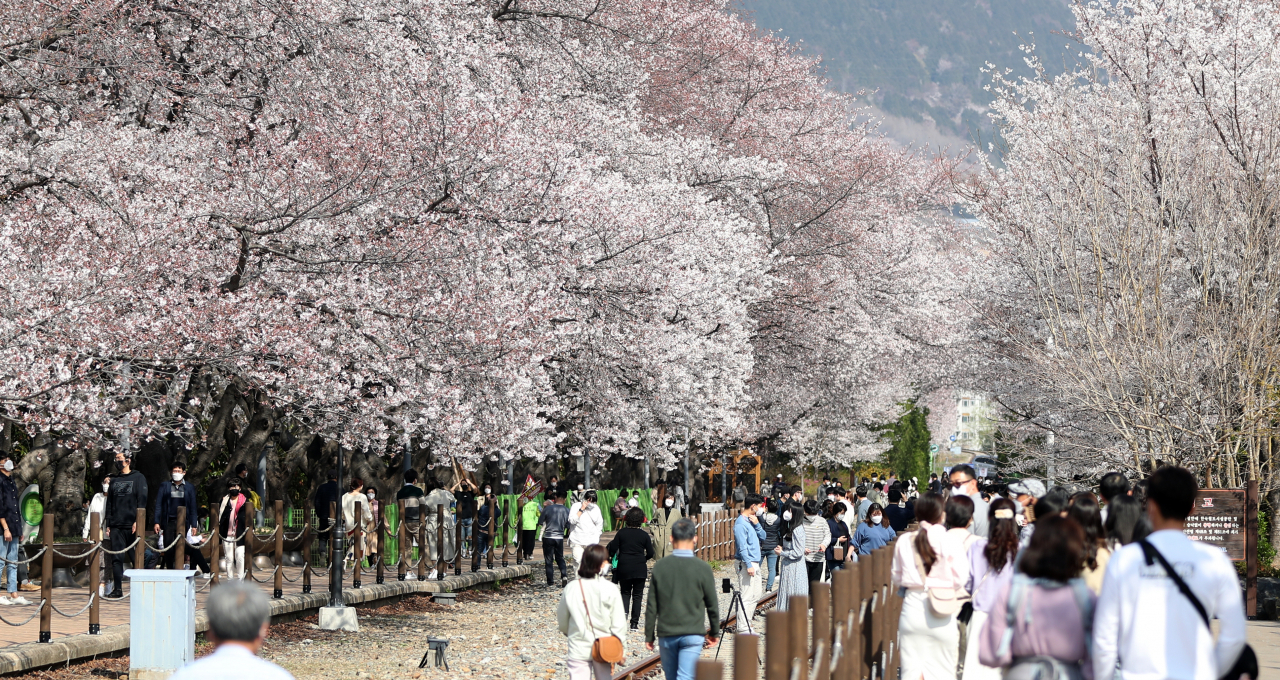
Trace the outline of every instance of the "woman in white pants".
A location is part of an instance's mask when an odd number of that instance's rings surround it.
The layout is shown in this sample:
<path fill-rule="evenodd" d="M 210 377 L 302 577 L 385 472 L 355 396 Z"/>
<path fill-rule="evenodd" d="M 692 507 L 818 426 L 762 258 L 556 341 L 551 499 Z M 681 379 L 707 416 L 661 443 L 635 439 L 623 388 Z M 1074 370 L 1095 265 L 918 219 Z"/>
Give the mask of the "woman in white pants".
<path fill-rule="evenodd" d="M 905 592 L 899 624 L 899 638 L 902 680 L 955 680 L 959 653 L 959 630 L 955 612 L 939 613 L 931 604 L 928 590 L 934 591 L 937 596 L 955 599 L 962 594 L 968 579 L 969 569 L 962 541 L 948 532 L 943 524 L 945 502 L 940 494 L 930 493 L 922 497 L 915 506 L 916 517 L 921 521 L 918 532 L 901 536 L 895 544 L 891 575 L 894 586 Z"/>
<path fill-rule="evenodd" d="M 228 492 L 219 505 L 218 516 L 218 528 L 219 536 L 222 541 L 222 551 L 226 560 L 229 579 L 243 580 L 245 573 L 245 547 L 247 538 L 243 535 L 250 526 L 250 509 L 252 505 L 242 493 L 240 478 L 232 477 L 228 484 Z M 217 565 L 210 566 L 217 570 Z"/>
<path fill-rule="evenodd" d="M 585 493 L 582 502 L 574 504 L 569 513 L 568 522 L 571 530 L 569 537 L 574 563 L 581 566 L 583 552 L 586 547 L 598 544 L 603 531 L 603 517 L 597 502 L 597 494 L 593 489 Z"/>
<path fill-rule="evenodd" d="M 1016 521 L 1016 505 L 1008 499 L 997 498 L 989 505 L 989 538 L 977 540 L 967 551 L 970 574 L 966 590 L 971 593 L 973 610 L 968 626 L 962 680 L 1000 680 L 1003 671 L 999 668 L 982 665 L 979 659 L 980 638 L 990 612 L 1000 592 L 1010 584 L 1013 576 L 1015 559 L 1019 548 L 1019 528 Z"/>

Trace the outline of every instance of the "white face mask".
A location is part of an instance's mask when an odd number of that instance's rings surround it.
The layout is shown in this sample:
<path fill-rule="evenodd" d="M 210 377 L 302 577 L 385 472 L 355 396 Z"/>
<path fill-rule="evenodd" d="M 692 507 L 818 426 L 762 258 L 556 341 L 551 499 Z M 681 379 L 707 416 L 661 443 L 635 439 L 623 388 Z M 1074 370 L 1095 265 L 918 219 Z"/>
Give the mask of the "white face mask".
<path fill-rule="evenodd" d="M 664 503 L 665 507 L 672 507 L 674 503 L 673 499 L 666 499 Z"/>
<path fill-rule="evenodd" d="M 172 478 L 174 482 L 181 482 L 184 477 L 184 473 L 172 473 Z"/>
<path fill-rule="evenodd" d="M 367 497 L 372 500 L 375 496 L 376 495 L 372 492 L 371 492 L 367 494 Z"/>
<path fill-rule="evenodd" d="M 836 497 L 835 496 L 834 494 L 828 494 L 827 497 L 828 500 L 834 501 Z"/>
<path fill-rule="evenodd" d="M 835 515 L 835 520 L 838 521 L 842 521 L 843 517 L 844 517 L 844 513 L 840 513 Z"/>
<path fill-rule="evenodd" d="M 489 488 L 485 488 L 483 492 L 487 495 L 491 493 L 491 489 Z"/>
<path fill-rule="evenodd" d="M 105 493 L 109 491 L 109 482 L 105 482 L 102 484 L 103 492 Z"/>
<path fill-rule="evenodd" d="M 584 486 L 582 484 L 578 484 L 580 485 L 577 485 L 577 490 L 583 490 Z"/>
<path fill-rule="evenodd" d="M 880 524 L 882 520 L 882 516 L 880 515 L 875 515 L 871 517 L 871 519 L 872 523 L 878 525 Z"/>
<path fill-rule="evenodd" d="M 12 460 L 6 460 L 4 464 L 4 470 L 9 471 L 13 471 L 14 467 Z"/>
<path fill-rule="evenodd" d="M 792 518 L 792 513 L 789 509 L 783 512 L 782 517 L 783 521 L 790 521 Z"/>

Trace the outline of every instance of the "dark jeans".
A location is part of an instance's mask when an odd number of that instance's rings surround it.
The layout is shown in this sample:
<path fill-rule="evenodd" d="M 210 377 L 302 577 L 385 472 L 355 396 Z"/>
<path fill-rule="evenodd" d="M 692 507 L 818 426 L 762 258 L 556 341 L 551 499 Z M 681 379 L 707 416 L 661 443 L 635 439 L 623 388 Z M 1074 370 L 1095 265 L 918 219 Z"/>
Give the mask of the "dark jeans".
<path fill-rule="evenodd" d="M 126 560 L 132 563 L 134 552 L 131 548 L 126 554 L 111 555 L 111 579 L 112 587 L 111 592 L 122 592 L 122 585 L 124 564 Z M 131 531 L 131 527 L 111 527 L 109 541 L 109 549 L 113 551 L 119 551 L 123 550 L 135 541 L 136 535 Z"/>
<path fill-rule="evenodd" d="M 547 584 L 551 586 L 554 582 L 553 561 L 558 565 L 560 572 L 562 581 L 567 581 L 567 570 L 564 555 L 564 540 L 544 538 L 543 543 L 544 558 L 546 571 Z"/>
<path fill-rule="evenodd" d="M 525 559 L 529 559 L 532 555 L 535 547 L 536 529 L 527 529 L 521 531 L 521 544 Z"/>
<path fill-rule="evenodd" d="M 645 586 L 646 578 L 621 579 L 619 583 L 624 611 L 624 616 L 629 616 L 630 627 L 637 628 L 642 610 L 642 599 Z"/>
<path fill-rule="evenodd" d="M 816 562 L 806 561 L 808 580 L 811 583 L 821 581 L 825 566 L 825 560 Z"/>
<path fill-rule="evenodd" d="M 212 570 L 208 561 L 201 552 L 199 547 L 195 547 L 188 545 L 185 549 L 185 555 L 189 557 L 193 568 L 199 568 L 205 574 L 212 574 Z"/>

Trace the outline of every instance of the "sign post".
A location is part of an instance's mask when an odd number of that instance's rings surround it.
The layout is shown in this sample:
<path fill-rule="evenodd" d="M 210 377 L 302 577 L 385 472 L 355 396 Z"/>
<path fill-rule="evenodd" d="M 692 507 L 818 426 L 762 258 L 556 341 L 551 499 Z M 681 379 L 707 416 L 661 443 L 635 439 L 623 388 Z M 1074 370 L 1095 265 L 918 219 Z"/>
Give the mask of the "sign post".
<path fill-rule="evenodd" d="M 1185 534 L 1193 540 L 1214 544 L 1224 549 L 1232 561 L 1246 561 L 1246 616 L 1256 616 L 1257 603 L 1258 485 L 1257 481 L 1249 481 L 1245 489 L 1201 489 L 1197 494 L 1192 513 L 1186 520 Z"/>

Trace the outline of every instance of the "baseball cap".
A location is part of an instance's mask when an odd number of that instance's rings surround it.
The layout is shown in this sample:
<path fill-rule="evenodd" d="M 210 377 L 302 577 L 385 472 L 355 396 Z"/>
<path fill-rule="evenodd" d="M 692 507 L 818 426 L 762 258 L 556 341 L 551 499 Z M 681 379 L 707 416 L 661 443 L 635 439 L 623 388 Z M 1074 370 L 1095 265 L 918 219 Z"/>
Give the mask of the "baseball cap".
<path fill-rule="evenodd" d="M 1008 488 L 1011 495 L 1021 495 L 1025 494 L 1037 499 L 1045 495 L 1046 491 L 1044 483 L 1037 479 L 1031 478 L 1027 478 L 1011 483 Z"/>

